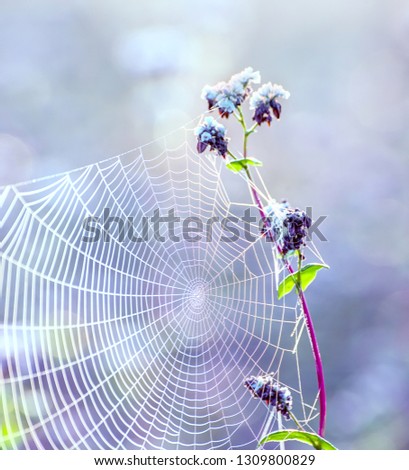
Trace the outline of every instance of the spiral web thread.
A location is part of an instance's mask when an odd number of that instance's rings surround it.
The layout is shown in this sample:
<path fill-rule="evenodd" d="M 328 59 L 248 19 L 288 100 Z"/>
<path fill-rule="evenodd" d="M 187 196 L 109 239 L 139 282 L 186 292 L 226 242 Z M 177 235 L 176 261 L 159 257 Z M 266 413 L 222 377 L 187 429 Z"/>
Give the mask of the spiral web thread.
<path fill-rule="evenodd" d="M 123 239 L 114 223 L 105 241 L 83 242 L 85 217 L 101 216 L 107 207 L 112 217 L 134 217 L 135 232 L 142 233 L 142 216 L 151 217 L 157 207 L 164 216 L 170 208 L 181 218 L 198 217 L 203 221 L 240 214 L 253 204 L 245 182 L 235 175 L 229 186 L 223 183 L 229 176 L 220 157 L 196 155 L 190 126 L 119 156 L 74 171 L 0 189 L 1 214 L 0 409 L 0 448 L 111 449 L 254 449 L 261 436 L 280 425 L 274 412 L 259 400 L 254 400 L 242 384 L 247 376 L 274 372 L 279 383 L 288 386 L 293 396 L 293 411 L 307 431 L 315 427 L 317 414 L 317 387 L 308 339 L 296 295 L 277 301 L 276 287 L 286 274 L 274 255 L 272 245 L 259 235 L 258 223 L 251 224 L 255 241 L 247 241 L 242 233 L 238 240 L 228 243 L 220 239 L 226 233 L 219 224 L 212 224 L 212 239 L 194 242 L 150 239 L 142 243 Z M 258 174 L 260 194 L 269 197 Z M 312 244 L 308 256 L 319 256 Z M 175 234 L 181 236 L 181 223 L 175 227 Z"/>

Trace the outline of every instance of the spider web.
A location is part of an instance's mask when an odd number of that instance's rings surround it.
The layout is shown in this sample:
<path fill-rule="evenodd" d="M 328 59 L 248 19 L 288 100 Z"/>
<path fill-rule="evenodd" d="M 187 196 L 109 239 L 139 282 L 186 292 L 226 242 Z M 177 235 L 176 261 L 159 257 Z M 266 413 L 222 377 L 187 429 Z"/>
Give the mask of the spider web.
<path fill-rule="evenodd" d="M 275 292 L 286 273 L 274 256 L 272 244 L 261 237 L 258 222 L 250 225 L 254 240 L 247 240 L 242 232 L 236 241 L 222 241 L 226 233 L 219 222 L 212 225 L 212 237 L 193 242 L 183 239 L 180 225 L 174 229 L 180 241 L 154 239 L 137 242 L 124 238 L 118 223 L 108 229 L 98 222 L 102 237 L 97 242 L 84 242 L 84 218 L 101 216 L 108 207 L 110 217 L 133 218 L 136 235 L 143 234 L 142 217 L 152 217 L 156 208 L 165 216 L 171 208 L 179 218 L 197 217 L 202 221 L 242 214 L 244 208 L 253 207 L 245 181 L 226 172 L 222 158 L 196 155 L 191 128 L 184 127 L 161 139 L 108 160 L 59 175 L 1 188 L 1 203 L 0 420 L 3 436 L 0 447 L 42 449 L 254 449 L 264 433 L 285 425 L 259 400 L 254 400 L 242 384 L 247 376 L 274 372 L 278 381 L 289 388 L 293 396 L 293 411 L 306 429 L 311 429 L 317 414 L 317 390 L 311 353 L 303 320 L 295 294 L 278 301 Z M 259 178 L 261 194 L 268 200 L 268 193 Z M 231 226 L 242 229 L 240 223 L 230 222 Z"/>

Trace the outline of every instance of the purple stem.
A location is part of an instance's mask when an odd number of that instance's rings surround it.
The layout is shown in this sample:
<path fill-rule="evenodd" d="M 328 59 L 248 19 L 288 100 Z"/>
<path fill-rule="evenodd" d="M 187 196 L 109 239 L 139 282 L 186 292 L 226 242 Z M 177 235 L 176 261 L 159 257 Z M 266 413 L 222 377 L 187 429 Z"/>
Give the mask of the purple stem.
<path fill-rule="evenodd" d="M 323 366 L 317 339 L 311 315 L 303 292 L 300 287 L 298 291 L 301 302 L 307 329 L 313 352 L 315 362 L 319 394 L 320 417 L 318 434 L 322 437 L 324 437 L 326 417 L 326 395 L 324 375 Z M 254 186 L 251 186 L 252 193 L 262 219 L 267 229 L 267 233 L 271 240 L 275 242 L 271 230 L 271 226 L 269 218 L 266 215 L 258 193 Z M 287 270 L 292 274 L 294 274 L 294 270 L 288 261 L 284 260 Z M 279 253 L 282 254 L 282 248 L 276 243 L 275 243 Z M 250 181 L 252 181 L 249 172 L 248 174 Z"/>

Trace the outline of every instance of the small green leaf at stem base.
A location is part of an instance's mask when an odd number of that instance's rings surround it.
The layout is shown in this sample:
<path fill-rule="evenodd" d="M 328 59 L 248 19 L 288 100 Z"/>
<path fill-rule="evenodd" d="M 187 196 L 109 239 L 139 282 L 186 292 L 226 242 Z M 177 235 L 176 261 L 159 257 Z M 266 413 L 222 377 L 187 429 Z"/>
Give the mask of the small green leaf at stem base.
<path fill-rule="evenodd" d="M 324 268 L 329 270 L 329 266 L 324 264 L 314 263 L 310 263 L 301 268 L 300 270 L 288 275 L 278 286 L 278 299 L 280 299 L 286 295 L 291 292 L 296 285 L 298 278 L 300 278 L 300 287 L 304 292 L 311 283 L 312 283 L 316 276 L 318 271 Z"/>
<path fill-rule="evenodd" d="M 259 446 L 261 446 L 269 442 L 276 442 L 283 441 L 294 440 L 305 443 L 313 447 L 318 450 L 337 450 L 335 446 L 334 446 L 328 441 L 316 434 L 303 431 L 295 430 L 286 430 L 284 431 L 277 431 L 270 434 L 266 436 L 260 441 Z"/>
<path fill-rule="evenodd" d="M 263 165 L 262 162 L 254 158 L 245 158 L 243 159 L 235 160 L 226 164 L 226 167 L 232 171 L 236 173 L 244 169 L 248 166 L 258 166 L 258 167 Z"/>

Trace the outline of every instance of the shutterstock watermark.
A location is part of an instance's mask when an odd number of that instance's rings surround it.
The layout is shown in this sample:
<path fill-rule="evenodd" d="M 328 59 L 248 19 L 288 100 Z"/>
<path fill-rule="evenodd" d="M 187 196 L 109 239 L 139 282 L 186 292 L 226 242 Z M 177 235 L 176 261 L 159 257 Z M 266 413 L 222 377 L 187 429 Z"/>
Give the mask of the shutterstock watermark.
<path fill-rule="evenodd" d="M 183 218 L 177 215 L 175 209 L 169 209 L 165 214 L 158 209 L 154 210 L 151 216 L 144 216 L 137 218 L 130 216 L 126 217 L 112 216 L 109 208 L 105 208 L 101 217 L 91 216 L 84 219 L 83 224 L 84 233 L 81 241 L 88 243 L 93 243 L 101 241 L 108 242 L 115 238 L 119 243 L 128 242 L 142 243 L 154 240 L 163 243 L 169 241 L 178 242 L 182 240 L 192 243 L 202 241 L 211 242 L 215 239 L 223 243 L 233 243 L 243 238 L 249 242 L 254 242 L 262 235 L 265 222 L 253 215 L 251 209 L 247 208 L 240 217 L 231 215 L 226 217 L 213 216 L 209 218 L 194 216 Z M 314 236 L 320 241 L 327 241 L 320 227 L 327 217 L 322 215 L 314 220 L 312 213 L 312 207 L 307 207 L 305 212 L 313 221 L 307 232 L 307 241 L 312 240 Z M 264 237 L 268 241 L 272 240 L 268 237 Z"/>

